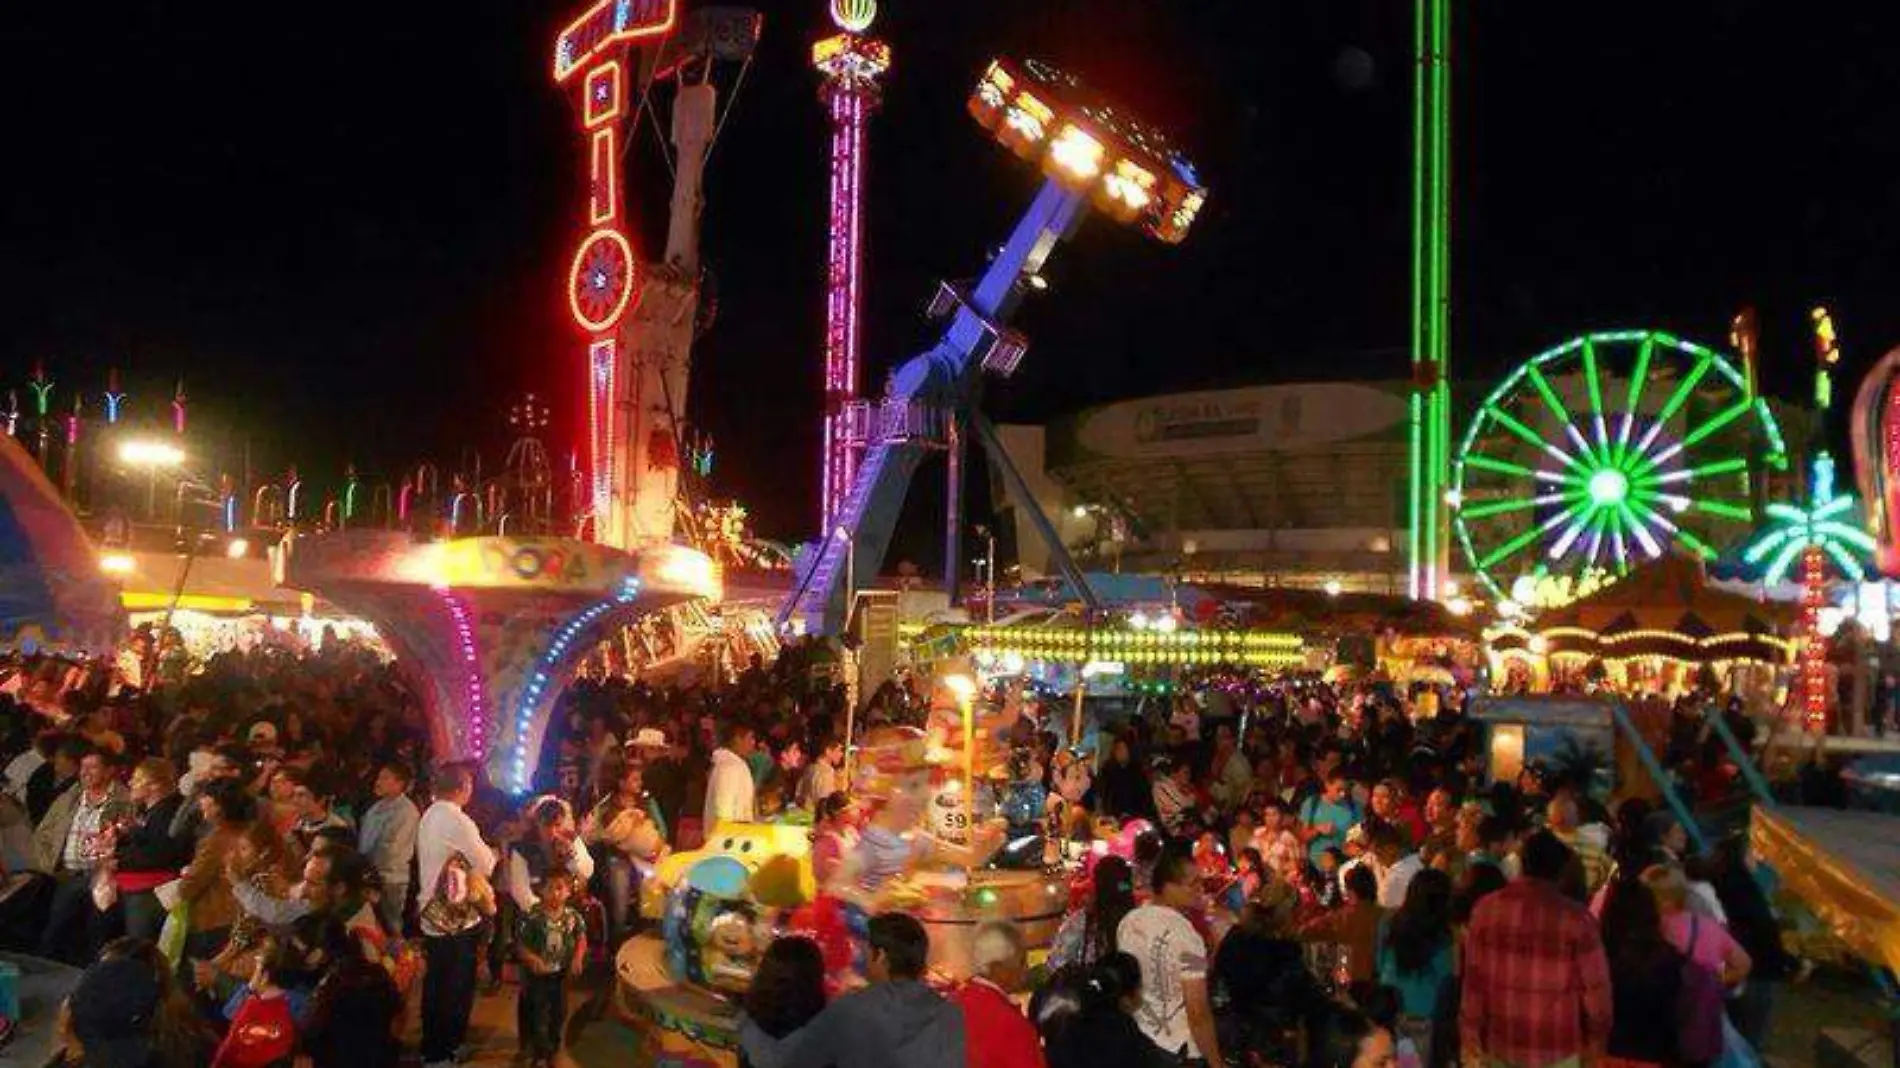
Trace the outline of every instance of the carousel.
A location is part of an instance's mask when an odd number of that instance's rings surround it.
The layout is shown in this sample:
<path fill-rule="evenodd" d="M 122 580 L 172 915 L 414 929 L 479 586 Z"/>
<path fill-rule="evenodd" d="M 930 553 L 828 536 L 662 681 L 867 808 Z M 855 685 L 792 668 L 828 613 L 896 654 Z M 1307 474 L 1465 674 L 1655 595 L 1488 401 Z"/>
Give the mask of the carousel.
<path fill-rule="evenodd" d="M 1761 601 L 1713 585 L 1699 561 L 1667 555 L 1602 590 L 1539 617 L 1533 626 L 1505 623 L 1485 632 L 1493 690 L 1530 693 L 1606 689 L 1621 693 L 1679 694 L 1698 687 L 1740 694 L 1771 693 L 1785 669 L 1793 665 L 1795 643 L 1785 636 L 1796 623 L 1794 608 Z"/>
<path fill-rule="evenodd" d="M 866 920 L 880 911 L 901 910 L 917 917 L 931 934 L 931 977 L 949 983 L 971 975 L 971 940 L 980 923 L 1001 920 L 1019 928 L 1030 947 L 1047 947 L 1069 904 L 1070 874 L 1057 831 L 1065 814 L 1042 786 L 1040 770 L 1007 745 L 1005 704 L 986 700 L 970 673 L 937 675 L 924 728 L 875 726 L 849 755 L 846 768 L 853 808 L 836 829 L 845 847 L 835 861 L 815 858 L 809 816 L 798 812 L 778 822 L 722 823 L 710 828 L 703 848 L 662 858 L 642 888 L 642 910 L 660 930 L 628 941 L 616 959 L 616 1013 L 633 1028 L 654 1059 L 730 1065 L 737 1042 L 737 1007 L 767 946 L 782 934 L 810 936 L 822 948 L 834 992 L 862 984 Z"/>

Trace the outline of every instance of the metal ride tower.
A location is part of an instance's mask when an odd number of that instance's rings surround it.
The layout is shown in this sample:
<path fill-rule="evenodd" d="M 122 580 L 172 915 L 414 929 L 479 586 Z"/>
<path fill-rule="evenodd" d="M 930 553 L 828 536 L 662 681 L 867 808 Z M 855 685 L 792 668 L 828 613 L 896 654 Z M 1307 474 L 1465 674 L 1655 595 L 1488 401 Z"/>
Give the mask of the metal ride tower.
<path fill-rule="evenodd" d="M 861 405 L 868 441 L 854 484 L 833 523 L 842 536 L 826 534 L 812 551 L 796 588 L 781 610 L 781 620 L 799 617 L 812 632 L 838 633 L 847 622 L 858 575 L 874 575 L 886 551 L 915 470 L 928 451 L 946 450 L 949 461 L 949 573 L 955 575 L 960 527 L 960 453 L 963 436 L 973 432 L 997 465 L 1018 505 L 1027 509 L 1062 562 L 1067 555 L 974 403 L 981 371 L 1008 376 L 1026 352 L 1027 340 L 1005 326 L 1008 315 L 1056 245 L 1073 231 L 1091 205 L 1121 223 L 1135 225 L 1168 244 L 1183 240 L 1207 196 L 1193 169 L 1160 135 L 1087 91 L 1076 78 L 1046 64 L 998 59 L 987 70 L 968 104 L 973 117 L 1002 144 L 1041 167 L 1048 179 L 1008 240 L 974 284 L 944 282 L 931 305 L 932 315 L 948 321 L 940 341 L 899 368 L 877 406 Z M 1065 563 L 1066 577 L 1087 597 L 1083 578 Z"/>
<path fill-rule="evenodd" d="M 675 0 L 601 0 L 559 34 L 554 51 L 553 80 L 574 90 L 589 157 L 588 228 L 568 269 L 570 311 L 588 338 L 589 439 L 581 534 L 591 525 L 595 543 L 570 538 L 502 535 L 421 540 L 408 533 L 359 529 L 289 539 L 278 557 L 282 584 L 318 592 L 373 622 L 417 684 L 429 712 L 438 753 L 482 762 L 492 783 L 516 796 L 531 790 L 549 715 L 568 681 L 605 636 L 629 621 L 686 601 L 720 598 L 720 581 L 710 558 L 640 527 L 639 513 L 661 476 L 645 476 L 654 465 L 642 420 L 671 389 L 683 403 L 684 365 L 696 311 L 699 173 L 713 128 L 711 88 L 685 85 L 694 57 L 726 56 L 737 45 L 712 31 L 727 24 L 703 19 L 697 44 L 680 44 L 682 92 L 675 106 L 674 141 L 681 148 L 666 262 L 653 269 L 641 297 L 621 192 L 622 127 L 628 115 L 634 63 L 659 65 L 660 51 L 631 55 L 633 44 L 669 36 L 675 23 Z M 670 527 L 672 482 L 656 510 Z M 551 493 L 547 472 L 532 475 L 532 488 Z"/>
<path fill-rule="evenodd" d="M 863 239 L 861 225 L 866 126 L 881 97 L 878 79 L 888 70 L 892 56 L 887 43 L 864 35 L 876 16 L 876 0 L 830 0 L 829 13 L 840 31 L 813 46 L 813 65 L 824 77 L 820 94 L 831 120 L 829 243 L 824 374 L 825 400 L 819 534 L 827 536 L 852 486 L 866 441 L 864 424 L 852 418 L 865 410 L 856 404 L 861 391 L 860 323 Z"/>
<path fill-rule="evenodd" d="M 1409 402 L 1408 593 L 1414 599 L 1440 599 L 1448 594 L 1451 494 L 1453 486 L 1448 357 L 1450 182 L 1451 0 L 1415 0 L 1414 150 L 1412 264 L 1412 390 Z"/>
<path fill-rule="evenodd" d="M 621 129 L 628 110 L 630 88 L 629 47 L 633 42 L 662 36 L 674 28 L 677 0 L 600 0 L 556 36 L 552 80 L 574 93 L 589 157 L 587 228 L 574 253 L 568 279 L 569 308 L 575 322 L 587 335 L 587 361 L 589 509 L 595 540 L 609 540 L 614 483 L 615 401 L 622 360 L 617 329 L 638 288 L 637 265 L 623 219 Z"/>

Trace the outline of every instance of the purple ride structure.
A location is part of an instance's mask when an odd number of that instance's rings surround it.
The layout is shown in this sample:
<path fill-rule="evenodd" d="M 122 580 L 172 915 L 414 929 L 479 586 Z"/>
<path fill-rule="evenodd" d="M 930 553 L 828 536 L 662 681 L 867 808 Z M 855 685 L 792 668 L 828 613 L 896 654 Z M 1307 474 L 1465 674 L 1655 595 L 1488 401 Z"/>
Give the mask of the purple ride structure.
<path fill-rule="evenodd" d="M 831 122 L 827 293 L 824 374 L 824 409 L 820 534 L 829 532 L 854 482 L 860 456 L 866 443 L 867 408 L 859 402 L 862 377 L 860 328 L 863 248 L 862 205 L 868 119 L 880 101 L 879 78 L 890 68 L 891 54 L 887 43 L 865 35 L 877 12 L 875 0 L 831 0 L 829 12 L 840 32 L 815 43 L 812 53 L 813 65 L 824 77 L 820 94 Z"/>
<path fill-rule="evenodd" d="M 863 407 L 864 449 L 848 493 L 801 567 L 798 585 L 781 608 L 780 619 L 819 633 L 836 634 L 847 625 L 859 575 L 874 575 L 888 548 L 912 478 L 926 454 L 941 450 L 948 456 L 946 585 L 955 599 L 957 562 L 961 555 L 961 455 L 965 437 L 974 434 L 998 468 L 1016 502 L 1030 513 L 1067 579 L 1093 604 L 1087 585 L 974 402 L 983 372 L 1008 378 L 1027 351 L 1027 339 L 1007 326 L 1008 317 L 1054 248 L 1074 231 L 1090 208 L 1171 244 L 1184 240 L 1208 194 L 1192 167 L 1159 132 L 1122 112 L 1064 71 L 1040 62 L 998 59 L 986 70 L 968 104 L 971 115 L 1000 143 L 1045 172 L 1044 186 L 984 273 L 972 283 L 943 282 L 930 306 L 931 315 L 947 321 L 941 340 L 897 369 L 880 401 Z"/>

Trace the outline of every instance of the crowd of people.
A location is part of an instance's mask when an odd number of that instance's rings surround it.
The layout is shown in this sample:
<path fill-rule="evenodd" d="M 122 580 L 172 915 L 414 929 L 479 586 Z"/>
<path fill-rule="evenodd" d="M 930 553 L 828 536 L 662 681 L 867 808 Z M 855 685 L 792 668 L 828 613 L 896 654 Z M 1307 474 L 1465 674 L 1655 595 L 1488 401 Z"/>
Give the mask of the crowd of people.
<path fill-rule="evenodd" d="M 1760 1047 L 1776 983 L 1795 966 L 1733 840 L 1696 855 L 1675 816 L 1637 798 L 1604 808 L 1590 768 L 1528 768 L 1516 782 L 1487 782 L 1484 750 L 1455 690 L 1421 703 L 1395 688 L 1210 675 L 1190 692 L 1128 710 L 1087 750 L 1019 699 L 1009 774 L 1034 781 L 1060 819 L 1032 821 L 1087 858 L 1047 961 L 1033 969 L 1020 927 L 989 923 L 970 932 L 975 975 L 948 988 L 933 980 L 926 929 L 904 913 L 879 913 L 865 926 L 864 988 L 842 992 L 815 942 L 788 934 L 768 947 L 744 1002 L 741 1054 L 754 1068 L 962 1064 L 1070 1068 L 1179 1064 L 1340 1068 L 1588 1064 L 1712 1065 Z M 395 1064 L 406 1004 L 420 1010 L 420 1058 L 432 1066 L 464 1059 L 477 991 L 514 989 L 519 1049 L 526 1064 L 550 1064 L 560 1048 L 573 980 L 639 930 L 640 886 L 666 851 L 695 844 L 712 824 L 803 811 L 813 818 L 813 863 L 821 885 L 846 851 L 902 836 L 860 812 L 843 777 L 845 697 L 817 643 L 794 643 L 770 666 L 756 660 L 727 685 L 662 690 L 617 679 L 577 681 L 559 704 L 529 800 L 509 800 L 469 764 L 435 760 L 421 707 L 389 666 L 344 642 L 314 654 L 224 653 L 150 691 L 129 687 L 109 668 L 24 670 L 0 706 L 2 945 L 90 967 L 62 1020 L 61 1064 L 136 1067 Z M 927 683 L 915 678 L 876 689 L 857 718 L 867 728 L 922 719 Z M 1721 752 L 1685 728 L 1668 755 L 1689 788 L 1719 789 Z"/>

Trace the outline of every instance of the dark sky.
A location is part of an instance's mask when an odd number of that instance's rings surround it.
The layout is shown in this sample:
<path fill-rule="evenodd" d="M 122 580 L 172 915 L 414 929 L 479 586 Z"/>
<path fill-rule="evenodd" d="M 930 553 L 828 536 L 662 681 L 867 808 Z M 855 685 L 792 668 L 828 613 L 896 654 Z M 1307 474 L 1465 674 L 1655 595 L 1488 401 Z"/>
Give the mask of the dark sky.
<path fill-rule="evenodd" d="M 526 387 L 555 397 L 562 440 L 571 440 L 582 348 L 566 319 L 561 286 L 581 214 L 580 143 L 566 100 L 546 79 L 551 35 L 581 4 L 525 0 L 297 4 L 103 0 L 9 5 L 0 22 L 0 375 L 15 382 L 43 355 L 63 382 L 99 386 L 105 365 L 123 366 L 139 400 L 154 402 L 183 373 L 206 420 L 242 430 L 263 467 L 299 461 L 313 481 L 331 481 L 347 457 L 370 472 L 501 440 L 500 413 Z M 1215 191 L 1186 245 L 1170 249 L 1097 219 L 1052 264 L 1053 289 L 1020 317 L 1034 344 L 1019 377 L 989 390 L 993 415 L 1035 419 L 1154 390 L 1292 379 L 1401 377 L 1407 367 L 1411 4 L 1405 0 L 891 0 L 878 25 L 898 55 L 886 107 L 874 122 L 870 179 L 868 344 L 872 383 L 927 336 L 917 313 L 939 277 L 971 275 L 1032 195 L 1036 179 L 968 120 L 963 100 L 990 54 L 1048 55 L 1175 132 Z M 1845 0 L 1602 0 L 1592 3 L 1474 1 L 1459 4 L 1455 117 L 1454 374 L 1482 380 L 1537 349 L 1588 329 L 1648 324 L 1718 343 L 1736 306 L 1761 306 L 1771 387 L 1793 393 L 1805 371 L 1804 307 L 1833 304 L 1852 374 L 1900 338 L 1900 71 L 1892 57 L 1900 8 Z M 705 249 L 719 280 L 720 320 L 697 352 L 691 414 L 720 441 L 718 480 L 780 537 L 807 534 L 815 504 L 826 130 L 804 55 L 822 20 L 820 0 L 767 6 L 766 38 L 712 158 Z M 666 190 L 649 129 L 631 183 L 655 251 Z"/>

